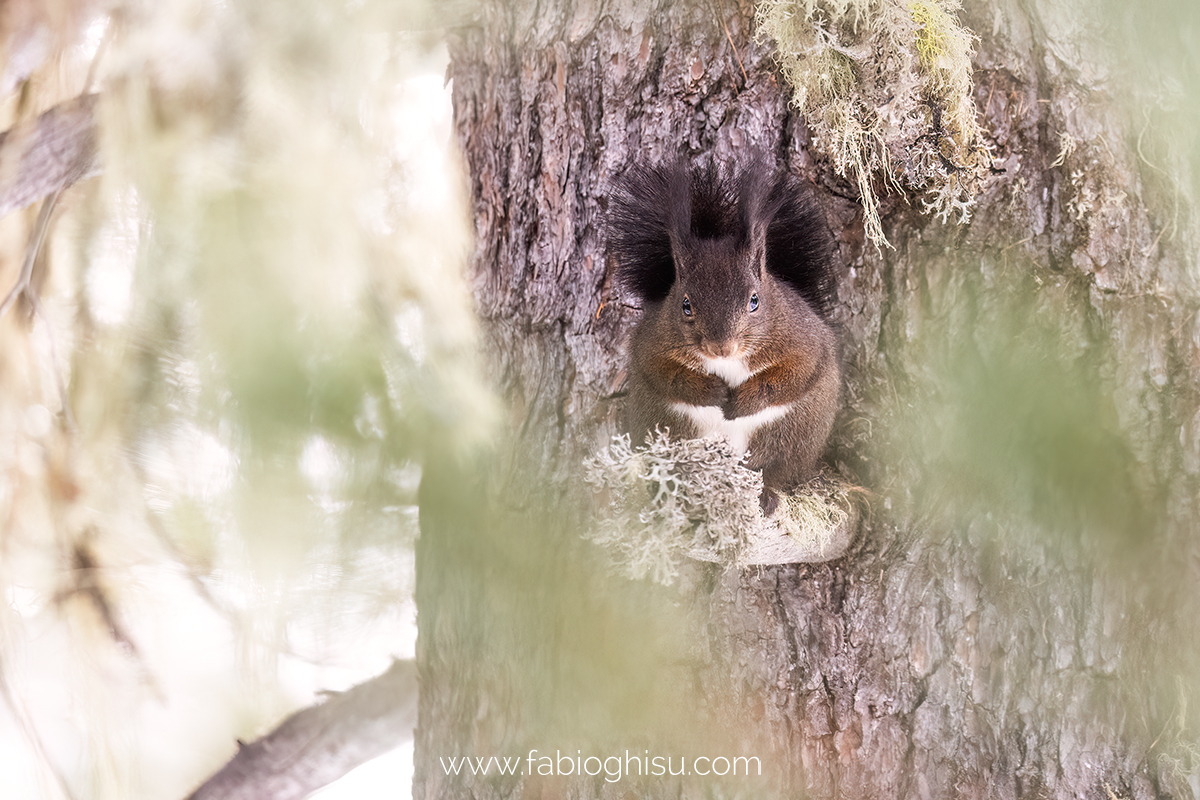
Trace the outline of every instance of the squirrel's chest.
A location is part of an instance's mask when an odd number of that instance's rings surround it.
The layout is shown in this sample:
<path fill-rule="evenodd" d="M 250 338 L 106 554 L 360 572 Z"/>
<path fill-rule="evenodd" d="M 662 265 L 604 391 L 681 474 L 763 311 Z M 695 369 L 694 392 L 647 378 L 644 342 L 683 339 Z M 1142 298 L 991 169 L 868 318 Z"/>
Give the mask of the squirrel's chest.
<path fill-rule="evenodd" d="M 738 456 L 744 454 L 748 449 L 751 438 L 758 429 L 785 416 L 791 409 L 791 404 L 769 406 L 756 413 L 731 419 L 725 418 L 722 408 L 717 406 L 698 406 L 680 402 L 671 403 L 672 410 L 691 421 L 697 430 L 696 438 L 725 438 L 731 445 Z"/>
<path fill-rule="evenodd" d="M 720 378 L 731 388 L 737 388 L 751 377 L 753 373 L 744 358 L 725 357 L 721 358 L 710 358 L 701 356 L 701 361 L 707 372 Z"/>
<path fill-rule="evenodd" d="M 770 405 L 755 413 L 736 417 L 732 419 L 726 418 L 722 406 L 697 405 L 681 402 L 672 403 L 672 411 L 691 421 L 697 430 L 697 438 L 721 437 L 727 439 L 737 454 L 744 454 L 754 433 L 760 428 L 784 417 L 792 409 L 792 404 Z M 703 358 L 703 364 L 708 373 L 719 377 L 732 389 L 736 389 L 752 377 L 754 372 L 743 358 L 726 357 L 722 358 Z"/>

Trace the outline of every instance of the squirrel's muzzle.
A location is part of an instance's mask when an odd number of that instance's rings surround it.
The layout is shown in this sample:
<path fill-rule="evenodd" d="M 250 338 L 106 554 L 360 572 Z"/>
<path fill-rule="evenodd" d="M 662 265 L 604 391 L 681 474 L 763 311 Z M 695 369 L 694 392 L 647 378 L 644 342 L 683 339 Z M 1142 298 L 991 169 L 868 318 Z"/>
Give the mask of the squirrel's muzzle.
<path fill-rule="evenodd" d="M 702 342 L 700 348 L 703 355 L 709 358 L 729 358 L 735 356 L 739 349 L 736 340 L 731 339 L 722 341 L 706 340 Z"/>

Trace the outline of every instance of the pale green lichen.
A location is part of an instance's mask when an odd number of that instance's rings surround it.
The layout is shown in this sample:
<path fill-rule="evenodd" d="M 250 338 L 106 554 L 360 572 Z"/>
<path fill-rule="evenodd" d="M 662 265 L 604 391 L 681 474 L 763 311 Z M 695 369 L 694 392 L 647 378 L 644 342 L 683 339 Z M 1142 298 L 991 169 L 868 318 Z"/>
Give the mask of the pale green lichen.
<path fill-rule="evenodd" d="M 855 517 L 854 497 L 862 490 L 829 476 L 821 476 L 793 494 L 784 495 L 773 517 L 763 517 L 758 500 L 763 487 L 762 474 L 747 467 L 726 441 L 717 439 L 668 440 L 662 433 L 645 447 L 632 447 L 628 436 L 615 437 L 610 445 L 586 463 L 586 478 L 596 493 L 595 523 L 588 537 L 608 550 L 616 564 L 634 579 L 648 578 L 666 585 L 674 583 L 685 558 L 730 566 L 823 561 L 840 556 L 850 541 Z"/>
<path fill-rule="evenodd" d="M 972 99 L 971 59 L 975 36 L 958 22 L 959 0 L 759 0 L 756 17 L 759 36 L 774 41 L 781 70 L 792 90 L 792 105 L 805 114 L 816 148 L 830 158 L 835 171 L 856 183 L 863 204 L 865 233 L 878 246 L 888 246 L 879 214 L 878 196 L 881 189 L 902 187 L 923 195 L 924 210 L 946 220 L 952 215 L 965 222 L 990 173 L 991 157 Z"/>

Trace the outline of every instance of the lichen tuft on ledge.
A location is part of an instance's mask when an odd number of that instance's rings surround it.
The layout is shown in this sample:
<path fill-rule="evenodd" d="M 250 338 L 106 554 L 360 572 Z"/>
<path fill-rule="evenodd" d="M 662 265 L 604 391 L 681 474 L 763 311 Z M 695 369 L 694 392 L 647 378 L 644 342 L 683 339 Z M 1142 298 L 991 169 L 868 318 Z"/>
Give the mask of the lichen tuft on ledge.
<path fill-rule="evenodd" d="M 717 439 L 670 440 L 661 432 L 648 446 L 634 448 L 627 435 L 619 436 L 585 464 L 586 477 L 595 494 L 595 516 L 588 538 L 607 549 L 617 565 L 634 579 L 650 578 L 667 586 L 675 582 L 684 559 L 712 562 L 729 567 L 769 564 L 824 562 L 842 556 L 852 541 L 859 517 L 855 499 L 863 490 L 825 472 L 791 494 L 783 496 L 773 516 L 764 518 L 758 502 L 763 487 L 762 474 L 748 468 L 725 440 Z"/>

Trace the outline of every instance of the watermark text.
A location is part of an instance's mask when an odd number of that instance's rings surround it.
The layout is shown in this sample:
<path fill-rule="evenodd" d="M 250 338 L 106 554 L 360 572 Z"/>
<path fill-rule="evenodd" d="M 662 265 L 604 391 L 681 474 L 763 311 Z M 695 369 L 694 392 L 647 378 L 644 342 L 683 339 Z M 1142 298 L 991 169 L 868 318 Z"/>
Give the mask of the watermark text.
<path fill-rule="evenodd" d="M 605 781 L 614 783 L 628 777 L 707 776 L 761 776 L 761 762 L 756 756 L 702 756 L 696 757 L 651 755 L 648 750 L 638 753 L 626 750 L 623 755 L 596 756 L 583 754 L 579 749 L 574 754 L 557 750 L 552 755 L 531 749 L 526 756 L 454 757 L 440 757 L 443 772 L 448 775 L 536 776 L 603 776 Z"/>

